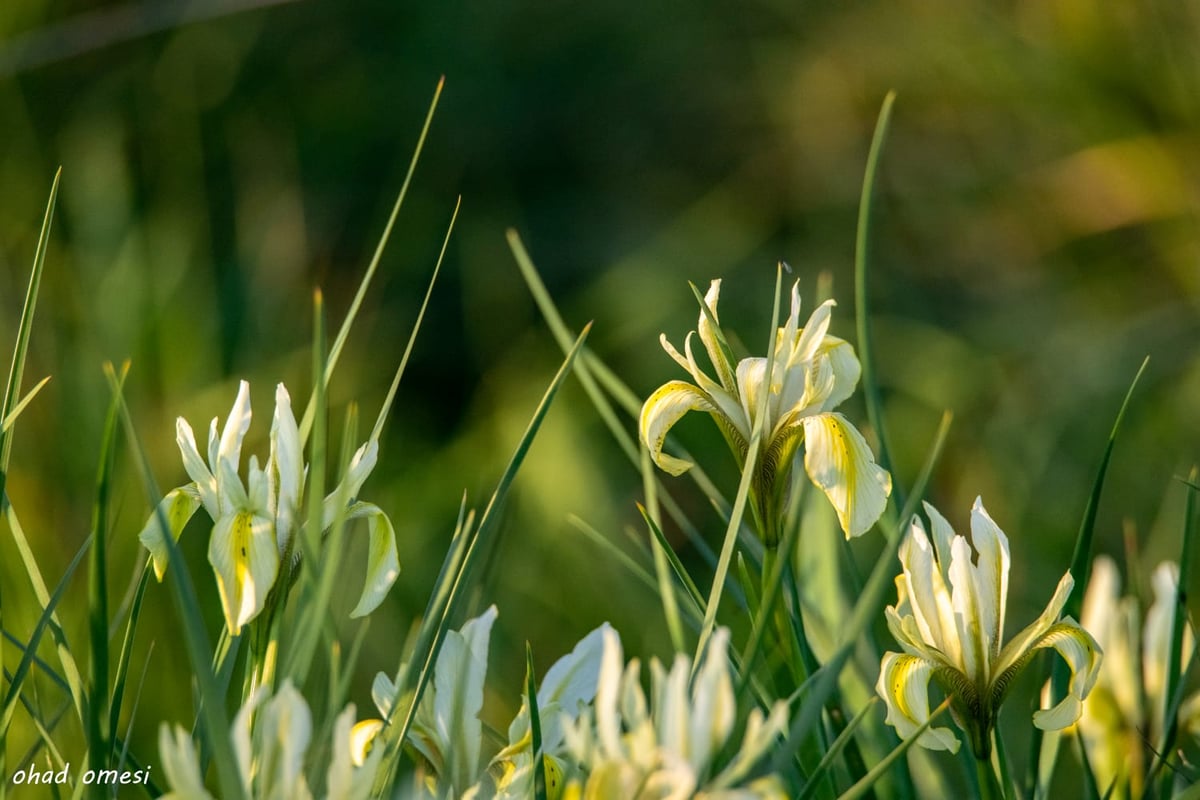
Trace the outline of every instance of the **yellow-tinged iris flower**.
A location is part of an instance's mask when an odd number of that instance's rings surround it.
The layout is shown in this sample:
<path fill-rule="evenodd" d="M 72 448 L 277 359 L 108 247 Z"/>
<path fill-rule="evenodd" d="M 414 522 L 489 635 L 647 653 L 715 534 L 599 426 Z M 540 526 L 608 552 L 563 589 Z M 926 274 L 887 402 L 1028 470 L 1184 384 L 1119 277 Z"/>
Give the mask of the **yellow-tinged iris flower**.
<path fill-rule="evenodd" d="M 714 381 L 699 366 L 692 350 L 692 333 L 685 339 L 683 355 L 663 335 L 659 338 L 665 351 L 692 376 L 694 383 L 674 379 L 661 387 L 646 400 L 640 416 L 640 436 L 658 467 L 676 476 L 693 466 L 689 461 L 664 453 L 663 446 L 671 427 L 690 410 L 710 413 L 739 461 L 743 463 L 761 406 L 760 397 L 765 388 L 768 394 L 755 476 L 750 489 L 765 542 L 771 546 L 778 541 L 778 517 L 790 489 L 792 464 L 800 443 L 805 444 L 804 466 L 811 480 L 825 492 L 847 537 L 859 536 L 871 528 L 882 514 L 891 491 L 891 475 L 876 464 L 865 438 L 843 415 L 832 411 L 853 393 L 862 370 L 850 344 L 827 333 L 833 301 L 827 301 L 815 310 L 803 328 L 799 327 L 800 297 L 797 283 L 791 291 L 791 310 L 785 326 L 778 329 L 774 361 L 768 369 L 767 358 L 746 358 L 734 364 L 720 328 L 717 309 L 721 280 L 713 280 L 705 297 L 696 332 L 718 376 Z"/>
<path fill-rule="evenodd" d="M 1121 596 L 1119 572 L 1114 560 L 1100 555 L 1094 561 L 1081 613 L 1081 625 L 1095 636 L 1106 655 L 1095 687 L 1088 697 L 1077 726 L 1101 792 L 1111 789 L 1113 799 L 1142 796 L 1150 747 L 1156 746 L 1162 737 L 1164 716 L 1167 710 L 1167 674 L 1179 582 L 1179 567 L 1170 561 L 1159 564 L 1151 578 L 1153 600 L 1143 622 L 1138 600 L 1133 596 Z M 1200 736 L 1200 692 L 1183 702 L 1179 711 L 1179 728 Z M 1185 627 L 1181 666 L 1185 666 L 1194 646 L 1190 630 Z"/>
<path fill-rule="evenodd" d="M 228 630 L 234 636 L 261 612 L 280 572 L 282 556 L 295 551 L 294 538 L 304 525 L 302 506 L 306 472 L 299 433 L 286 387 L 278 383 L 270 441 L 270 454 L 264 469 L 254 455 L 249 458 L 246 484 L 239 477 L 242 444 L 252 418 L 248 382 L 241 381 L 235 402 L 219 434 L 217 417 L 210 423 L 207 461 L 200 455 L 192 428 L 182 416 L 176 420 L 176 438 L 190 483 L 167 492 L 159 507 L 176 541 L 193 514 L 202 506 L 214 522 L 207 555 L 214 571 Z M 324 499 L 321 530 L 329 529 L 340 512 L 346 520 L 366 518 L 370 537 L 366 582 L 353 616 L 365 616 L 378 606 L 400 572 L 394 529 L 388 516 L 375 505 L 355 500 L 358 492 L 376 463 L 379 443 L 371 439 L 356 451 L 341 484 Z M 157 512 L 151 515 L 139 537 L 151 554 L 156 575 L 161 582 L 167 566 L 168 548 L 159 528 Z"/>
<path fill-rule="evenodd" d="M 312 736 L 312 717 L 308 704 L 288 680 L 272 697 L 266 687 L 261 687 L 248 698 L 230 726 L 239 783 L 249 800 L 312 800 L 313 796 L 305 776 L 307 755 Z M 367 800 L 382 757 L 382 751 L 359 761 L 353 755 L 354 704 L 348 704 L 335 720 L 325 783 L 325 800 Z M 163 796 L 165 800 L 214 800 L 204 784 L 197 751 L 191 735 L 180 726 L 172 727 L 164 723 L 160 728 L 159 746 L 160 756 L 171 791 Z"/>
<path fill-rule="evenodd" d="M 904 653 L 888 652 L 883 657 L 876 690 L 887 705 L 887 720 L 901 737 L 908 737 L 929 719 L 928 683 L 932 677 L 951 698 L 951 711 L 960 728 L 967 732 L 975 755 L 982 759 L 990 755 L 992 730 L 1000 707 L 1013 680 L 1039 649 L 1054 648 L 1072 670 L 1067 696 L 1053 708 L 1034 712 L 1033 721 L 1038 728 L 1054 730 L 1065 728 L 1081 717 L 1083 701 L 1096 682 L 1102 654 L 1094 638 L 1070 617 L 1059 619 L 1074 583 L 1069 572 L 1063 575 L 1051 600 L 1037 620 L 1002 647 L 1010 563 L 1008 539 L 977 499 L 971 513 L 971 533 L 977 560 L 972 561 L 972 547 L 964 537 L 956 535 L 944 517 L 928 503 L 924 505 L 932 527 L 932 544 L 920 519 L 915 516 L 899 554 L 904 573 L 896 579 L 899 601 L 886 609 L 889 628 Z M 957 751 L 960 742 L 949 728 L 931 727 L 916 742 L 926 748 Z"/>
<path fill-rule="evenodd" d="M 756 707 L 740 729 L 728 657 L 729 629 L 719 628 L 713 634 L 703 662 L 690 683 L 691 663 L 685 655 L 678 654 L 669 672 L 656 660 L 651 662 L 651 694 L 648 698 L 642 686 L 640 664 L 636 659 L 625 664 L 619 635 L 612 629 L 603 631 L 603 649 L 593 707 L 584 709 L 574 721 L 563 719 L 565 743 L 583 775 L 570 780 L 564 798 L 590 800 L 688 800 L 782 800 L 787 796 L 777 776 L 753 777 L 761 761 L 787 729 L 787 703 L 779 700 L 766 715 Z M 742 737 L 735 753 L 731 740 L 739 729 Z"/>

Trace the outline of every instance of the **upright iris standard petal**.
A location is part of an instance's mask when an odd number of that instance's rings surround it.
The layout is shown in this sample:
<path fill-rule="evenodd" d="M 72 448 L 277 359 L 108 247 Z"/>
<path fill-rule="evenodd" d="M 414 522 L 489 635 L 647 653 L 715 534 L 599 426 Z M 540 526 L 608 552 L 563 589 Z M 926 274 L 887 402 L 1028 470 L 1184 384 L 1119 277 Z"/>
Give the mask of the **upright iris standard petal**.
<path fill-rule="evenodd" d="M 1041 729 L 1058 730 L 1075 722 L 1082 712 L 1082 702 L 1096 682 L 1101 654 L 1095 640 L 1071 618 L 1059 619 L 1074 583 L 1069 572 L 1063 576 L 1051 600 L 1040 617 L 1001 648 L 1010 563 L 1008 540 L 977 499 L 972 512 L 972 530 L 977 559 L 965 537 L 957 536 L 936 509 L 925 504 L 934 532 L 932 545 L 921 522 L 915 518 L 899 551 L 903 574 L 897 579 L 898 603 L 886 610 L 889 628 L 906 653 L 885 653 L 876 690 L 888 705 L 888 721 L 903 737 L 912 734 L 928 717 L 927 686 L 932 677 L 950 697 L 956 720 L 967 730 L 975 755 L 983 760 L 990 754 L 992 726 L 1014 679 L 1040 649 L 1053 648 L 1064 658 L 1072 673 L 1067 697 L 1052 709 L 1035 712 L 1033 722 Z M 917 742 L 930 749 L 952 749 L 958 745 L 946 729 L 928 731 Z"/>
<path fill-rule="evenodd" d="M 268 475 L 275 488 L 272 494 L 276 524 L 277 541 L 281 549 L 285 548 L 290 537 L 297 528 L 304 480 L 304 468 L 302 448 L 289 394 L 284 384 L 279 383 L 276 388 L 276 402 L 271 431 L 271 449 L 268 470 Z"/>
<path fill-rule="evenodd" d="M 875 463 L 873 455 L 864 438 L 844 416 L 838 413 L 825 413 L 805 418 L 802 423 L 805 431 L 805 466 L 810 479 L 823 490 L 833 506 L 847 538 L 859 536 L 869 530 L 883 513 L 892 487 L 891 475 Z"/>

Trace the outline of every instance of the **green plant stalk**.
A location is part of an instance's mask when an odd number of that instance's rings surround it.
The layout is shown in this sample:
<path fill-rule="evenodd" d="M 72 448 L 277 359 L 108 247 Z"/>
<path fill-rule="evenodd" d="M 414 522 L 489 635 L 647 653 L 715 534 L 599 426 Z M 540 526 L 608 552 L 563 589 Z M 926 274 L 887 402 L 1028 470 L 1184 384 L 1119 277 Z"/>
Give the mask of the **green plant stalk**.
<path fill-rule="evenodd" d="M 852 612 L 842 636 L 842 644 L 831 658 L 800 688 L 808 693 L 793 719 L 787 738 L 788 745 L 777 752 L 771 768 L 780 773 L 787 767 L 804 732 L 817 723 L 827 698 L 836 687 L 837 676 L 849 659 L 863 630 L 880 616 L 889 579 L 895 575 L 895 563 L 902 536 L 901 527 L 885 517 L 880 520 L 887 539 L 887 546 L 876 563 Z M 901 520 L 909 519 L 923 494 L 943 448 L 953 415 L 948 411 L 944 413 L 929 454 L 900 515 Z"/>
<path fill-rule="evenodd" d="M 870 235 L 875 193 L 879 164 L 887 137 L 896 95 L 894 91 L 889 91 L 881 106 L 868 155 L 861 193 L 855 243 L 855 280 L 856 332 L 858 340 L 858 355 L 862 371 L 861 379 L 868 419 L 879 441 L 879 464 L 891 474 L 892 468 L 888 440 L 882 414 L 882 403 L 874 362 L 874 352 L 869 313 L 869 287 Z M 905 502 L 899 486 L 894 482 L 893 489 L 896 505 L 903 506 Z"/>
<path fill-rule="evenodd" d="M 1193 467 L 1189 474 L 1185 507 L 1185 515 L 1179 566 L 1179 575 L 1174 606 L 1172 635 L 1167 665 L 1167 683 L 1163 701 L 1163 733 L 1156 749 L 1155 761 L 1147 777 L 1146 785 L 1149 792 L 1158 771 L 1163 771 L 1160 797 L 1169 797 L 1172 784 L 1175 778 L 1172 770 L 1163 770 L 1174 749 L 1178 733 L 1178 711 L 1184 680 L 1183 642 L 1187 627 L 1187 612 L 1186 597 L 1187 587 L 1191 586 L 1191 565 L 1197 526 L 1197 481 L 1200 477 L 1200 469 Z"/>
<path fill-rule="evenodd" d="M 148 559 L 143 566 L 133 599 L 115 675 L 110 712 L 109 731 L 116 731 L 119 723 L 119 718 L 124 697 L 124 693 L 137 625 L 140 615 L 145 592 L 152 569 Z M 111 760 L 116 754 L 116 742 L 114 737 L 109 755 Z"/>
<path fill-rule="evenodd" d="M 0 427 L 0 516 L 10 510 L 6 491 L 6 480 L 12 445 L 12 424 L 9 419 L 14 410 L 20 389 L 36 306 L 61 174 L 61 166 L 54 177 L 37 244 L 29 283 L 19 325 L 3 401 L 0 405 L 0 420 L 5 421 Z M 7 739 L 8 725 L 0 725 L 0 800 L 4 800 L 7 794 Z M 0 628 L 3 628 L 3 598 L 0 592 Z M 0 664 L 3 660 L 3 642 L 0 638 Z"/>
<path fill-rule="evenodd" d="M 431 603 L 445 604 L 436 618 L 427 615 L 418 634 L 418 647 L 407 669 L 401 670 L 397 677 L 397 698 L 403 698 L 412 692 L 402 726 L 393 725 L 400 703 L 393 704 L 383 735 L 385 757 L 373 787 L 373 794 L 379 795 L 390 789 L 395 780 L 401 746 L 406 738 L 451 620 L 458 610 L 467 587 L 470 583 L 479 553 L 495 535 L 497 514 L 552 403 L 584 344 L 591 328 L 590 322 L 583 330 L 544 394 L 525 431 L 473 533 L 468 533 L 470 526 L 461 528 L 463 539 L 455 543 L 465 548 L 460 559 L 454 555 L 455 546 L 444 567 Z M 416 662 L 423 643 L 427 643 L 428 649 L 415 685 L 411 686 L 412 666 Z M 444 586 L 441 577 L 449 580 Z M 458 562 L 452 568 L 451 559 Z"/>
<path fill-rule="evenodd" d="M 980 800 L 1001 800 L 996 788 L 994 775 L 989 758 L 975 757 L 977 788 Z"/>
<path fill-rule="evenodd" d="M 541 721 L 538 706 L 536 681 L 530 644 L 527 641 L 526 646 L 526 697 L 529 713 L 531 732 L 531 743 L 533 770 L 533 800 L 547 800 L 547 779 L 542 746 Z"/>
<path fill-rule="evenodd" d="M 692 665 L 693 677 L 700 664 L 707 641 L 713 630 L 735 544 L 756 471 L 757 459 L 762 438 L 765 433 L 763 429 L 769 392 L 763 391 L 759 400 L 759 407 L 751 433 L 740 482 L 715 573 L 704 619 Z M 774 364 L 775 359 L 782 279 L 782 264 L 777 271 L 767 359 L 767 365 Z M 707 304 L 701 303 L 702 308 L 707 309 Z"/>
<path fill-rule="evenodd" d="M 170 584 L 191 666 L 197 682 L 200 698 L 223 699 L 210 663 L 213 654 L 188 569 L 173 569 Z M 214 757 L 221 797 L 225 800 L 244 800 L 244 793 L 237 769 L 223 702 L 204 702 L 197 705 L 197 711 L 203 721 L 203 732 Z M 111 388 L 120 399 L 123 426 L 139 470 L 147 500 L 158 522 L 160 534 L 167 548 L 169 562 L 180 565 L 185 563 L 165 515 L 159 507 L 162 498 L 114 372 L 109 364 L 105 371 Z"/>
<path fill-rule="evenodd" d="M 1090 574 L 1095 524 L 1106 475 L 1123 419 L 1136 387 L 1148 364 L 1148 356 L 1141 364 L 1132 381 L 1117 414 L 1097 470 L 1077 535 L 1070 569 L 1075 582 L 1074 587 L 1064 607 L 1063 615 L 1079 619 L 1083 596 Z M 1069 668 L 1060 660 L 1048 661 L 1052 656 L 1049 651 L 1042 655 L 1043 673 L 1050 672 L 1051 687 L 1050 706 L 1057 704 L 1066 694 L 1069 678 Z M 1038 797 L 1041 753 L 1044 733 L 1035 726 L 1031 733 L 1028 770 L 1025 779 L 1026 791 L 1032 797 Z M 1057 761 L 1058 740 L 1054 740 L 1046 775 L 1052 775 Z"/>
<path fill-rule="evenodd" d="M 322 374 L 324 380 L 314 380 L 323 387 L 327 387 L 338 361 L 345 342 L 356 318 L 371 281 L 377 269 L 397 218 L 404 202 L 434 116 L 445 81 L 444 75 L 439 80 L 429 107 L 403 183 L 383 232 L 346 316 L 330 350 Z M 301 444 L 306 442 L 313 423 L 313 416 L 318 412 L 314 390 L 299 426 Z"/>
<path fill-rule="evenodd" d="M 107 768 L 111 745 L 109 678 L 109 620 L 106 551 L 107 546 L 112 473 L 114 466 L 120 396 L 116 391 L 111 400 L 104 427 L 96 484 L 96 500 L 93 507 L 91 556 L 89 562 L 89 623 L 91 647 L 91 678 L 89 690 L 89 712 L 86 728 L 88 743 L 88 763 L 90 768 L 98 771 Z M 106 794 L 104 784 L 96 783 L 89 788 L 90 797 L 101 798 Z M 127 362 L 117 377 L 118 386 L 123 385 L 129 367 Z"/>
<path fill-rule="evenodd" d="M 670 567 L 666 553 L 666 549 L 670 549 L 669 544 L 665 547 L 659 546 L 652 547 L 652 551 L 660 598 L 673 650 L 678 653 L 684 650 L 683 628 L 675 593 L 670 576 Z M 640 463 L 646 507 L 638 506 L 649 523 L 652 519 L 661 532 L 661 526 L 653 466 L 647 450 L 642 448 L 640 454 Z M 661 544 L 651 536 L 652 544 Z"/>
<path fill-rule="evenodd" d="M 913 734 L 905 739 L 877 764 L 871 769 L 869 773 L 857 782 L 846 792 L 841 795 L 839 800 L 856 800 L 865 796 L 866 792 L 891 768 L 892 764 L 902 757 L 917 740 L 949 707 L 949 698 L 930 714 L 929 719 L 920 726 Z"/>

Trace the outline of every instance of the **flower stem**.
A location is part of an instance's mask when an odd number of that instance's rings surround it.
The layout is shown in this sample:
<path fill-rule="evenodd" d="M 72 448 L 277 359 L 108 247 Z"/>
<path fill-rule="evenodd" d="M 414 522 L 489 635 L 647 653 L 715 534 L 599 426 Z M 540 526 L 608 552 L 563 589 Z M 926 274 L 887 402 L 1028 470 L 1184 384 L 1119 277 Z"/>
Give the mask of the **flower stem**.
<path fill-rule="evenodd" d="M 975 761 L 976 765 L 976 773 L 980 800 L 1000 800 L 1000 796 L 997 792 L 989 759 L 976 757 Z"/>

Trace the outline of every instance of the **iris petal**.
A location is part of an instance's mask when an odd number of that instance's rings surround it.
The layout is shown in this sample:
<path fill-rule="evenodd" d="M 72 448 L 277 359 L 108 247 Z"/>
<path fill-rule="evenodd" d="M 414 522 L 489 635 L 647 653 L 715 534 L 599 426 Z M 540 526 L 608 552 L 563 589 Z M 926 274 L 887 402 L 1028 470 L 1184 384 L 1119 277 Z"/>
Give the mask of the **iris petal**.
<path fill-rule="evenodd" d="M 875 463 L 874 457 L 861 433 L 840 413 L 827 413 L 805 418 L 803 422 L 805 434 L 805 468 L 812 481 L 823 490 L 834 507 L 843 530 L 848 538 L 859 536 L 868 531 L 884 512 L 892 486 L 891 475 Z"/>
<path fill-rule="evenodd" d="M 687 413 L 694 410 L 713 412 L 717 409 L 705 394 L 696 387 L 683 381 L 671 381 L 658 389 L 648 398 L 642 410 L 640 420 L 640 435 L 649 450 L 651 457 L 660 468 L 672 475 L 680 475 L 692 466 L 691 462 L 668 455 L 662 449 L 670 429 Z"/>
<path fill-rule="evenodd" d="M 885 702 L 887 709 L 886 722 L 894 727 L 900 738 L 907 738 L 915 733 L 929 718 L 928 684 L 932 675 L 933 665 L 923 659 L 914 656 L 890 652 L 885 654 L 876 688 L 878 694 Z M 957 751 L 960 743 L 949 728 L 929 727 L 916 742 L 927 749 Z"/>

